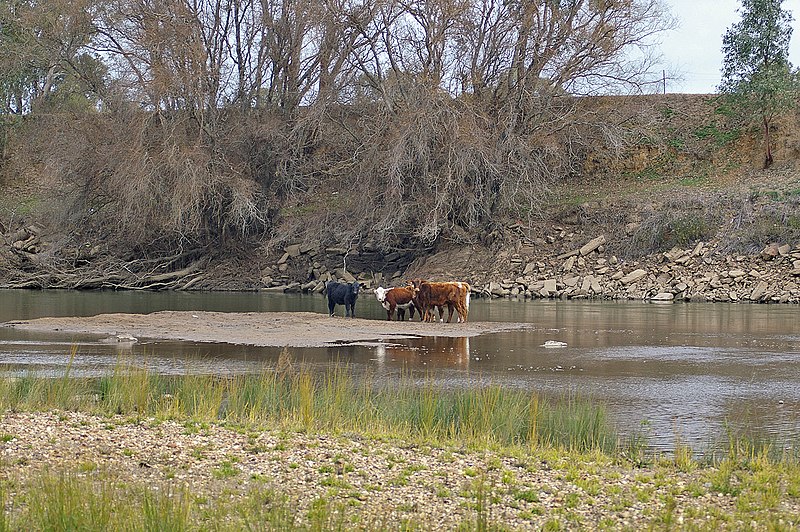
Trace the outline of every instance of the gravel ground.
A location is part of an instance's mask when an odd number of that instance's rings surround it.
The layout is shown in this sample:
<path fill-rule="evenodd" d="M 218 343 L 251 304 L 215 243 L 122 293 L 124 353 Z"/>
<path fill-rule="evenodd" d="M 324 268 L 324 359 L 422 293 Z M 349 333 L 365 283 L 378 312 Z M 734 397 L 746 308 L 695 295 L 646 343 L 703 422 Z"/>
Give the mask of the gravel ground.
<path fill-rule="evenodd" d="M 681 472 L 673 467 L 634 468 L 600 455 L 591 457 L 544 451 L 510 456 L 489 451 L 434 447 L 400 441 L 260 430 L 234 430 L 221 426 L 123 418 L 107 418 L 72 412 L 6 413 L 0 422 L 0 471 L 4 480 L 24 481 L 42 470 L 67 470 L 90 476 L 103 472 L 128 482 L 154 486 L 176 484 L 212 497 L 221 493 L 245 494 L 254 483 L 265 483 L 290 497 L 302 517 L 314 499 L 323 496 L 346 503 L 360 515 L 360 522 L 379 522 L 396 529 L 404 519 L 421 525 L 424 529 L 449 530 L 466 521 L 474 523 L 477 486 L 480 482 L 490 496 L 489 521 L 513 529 L 538 528 L 555 519 L 568 529 L 624 529 L 665 528 L 665 522 L 684 528 L 750 528 L 767 514 L 753 510 L 752 522 L 733 517 L 737 497 L 709 490 L 708 469 Z M 793 520 L 795 528 L 800 510 L 797 499 L 785 497 L 768 514 Z M 235 468 L 225 476 L 216 474 L 223 467 Z"/>

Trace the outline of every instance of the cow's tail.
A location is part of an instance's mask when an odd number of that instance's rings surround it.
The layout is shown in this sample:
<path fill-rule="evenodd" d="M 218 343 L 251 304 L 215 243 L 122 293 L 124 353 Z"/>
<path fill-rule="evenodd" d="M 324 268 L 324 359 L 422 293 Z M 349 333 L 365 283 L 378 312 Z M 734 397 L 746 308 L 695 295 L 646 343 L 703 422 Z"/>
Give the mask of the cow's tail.
<path fill-rule="evenodd" d="M 459 283 L 459 287 L 464 289 L 466 293 L 465 298 L 465 306 L 467 311 L 469 310 L 471 293 L 471 287 L 468 283 L 464 282 L 465 283 Z"/>

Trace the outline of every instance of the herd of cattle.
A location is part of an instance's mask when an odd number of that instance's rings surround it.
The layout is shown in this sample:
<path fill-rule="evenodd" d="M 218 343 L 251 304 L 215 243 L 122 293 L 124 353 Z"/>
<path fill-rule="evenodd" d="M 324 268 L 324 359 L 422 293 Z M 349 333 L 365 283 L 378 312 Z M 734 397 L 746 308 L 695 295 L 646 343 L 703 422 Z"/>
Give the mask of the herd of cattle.
<path fill-rule="evenodd" d="M 398 320 L 405 320 L 405 311 L 409 310 L 410 320 L 417 311 L 421 321 L 431 322 L 436 320 L 436 309 L 439 313 L 439 319 L 443 321 L 444 308 L 448 310 L 447 323 L 451 322 L 454 313 L 458 313 L 457 322 L 466 322 L 468 317 L 471 287 L 466 282 L 433 282 L 416 279 L 408 281 L 405 287 L 384 288 L 380 287 L 375 290 L 375 296 L 387 312 L 387 319 L 391 320 L 396 311 Z M 331 281 L 326 284 L 325 289 L 330 317 L 334 315 L 334 309 L 337 304 L 345 306 L 345 317 L 355 317 L 355 305 L 362 285 L 358 281 L 348 284 Z"/>

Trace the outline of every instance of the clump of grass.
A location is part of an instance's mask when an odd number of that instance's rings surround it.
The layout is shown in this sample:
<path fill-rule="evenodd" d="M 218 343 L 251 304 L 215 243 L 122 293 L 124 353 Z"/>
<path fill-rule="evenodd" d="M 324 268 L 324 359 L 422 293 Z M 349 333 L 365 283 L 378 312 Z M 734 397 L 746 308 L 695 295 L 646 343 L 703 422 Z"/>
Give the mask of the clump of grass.
<path fill-rule="evenodd" d="M 798 204 L 777 204 L 764 209 L 756 213 L 742 212 L 737 218 L 737 222 L 724 250 L 730 253 L 758 253 L 767 245 L 774 242 L 783 243 L 792 243 L 800 240 L 800 219 L 797 215 Z"/>
<path fill-rule="evenodd" d="M 238 498 L 206 496 L 189 493 L 185 487 L 168 484 L 154 486 L 116 481 L 112 482 L 105 478 L 89 479 L 77 474 L 62 471 L 57 473 L 43 472 L 16 487 L 17 497 L 9 502 L 0 483 L 0 517 L 0 531 L 33 529 L 40 530 L 259 530 L 296 530 L 300 521 L 307 522 L 306 528 L 317 530 L 342 529 L 350 513 L 345 506 L 319 501 L 304 515 L 298 513 L 295 501 L 268 488 L 253 488 Z"/>
<path fill-rule="evenodd" d="M 59 408 L 78 409 L 101 415 L 128 415 L 210 422 L 220 420 L 241 424 L 264 424 L 292 429 L 359 432 L 468 443 L 555 447 L 580 451 L 599 449 L 613 451 L 617 440 L 603 406 L 572 396 L 553 401 L 522 391 L 493 385 L 459 389 L 438 388 L 429 382 L 419 386 L 411 376 L 377 386 L 368 378 L 354 380 L 344 368 L 336 368 L 322 374 L 313 374 L 304 368 L 282 372 L 265 369 L 259 373 L 223 378 L 205 375 L 169 376 L 153 375 L 142 369 L 121 366 L 110 375 L 91 379 L 60 378 L 55 380 L 46 378 L 0 379 L 0 407 L 20 409 Z"/>
<path fill-rule="evenodd" d="M 718 204 L 709 202 L 701 193 L 691 197 L 667 199 L 661 206 L 643 212 L 641 220 L 637 224 L 628 238 L 623 241 L 608 243 L 609 252 L 622 257 L 639 257 L 669 250 L 675 247 L 687 248 L 692 246 L 698 241 L 708 240 L 717 233 L 721 220 L 721 212 Z"/>

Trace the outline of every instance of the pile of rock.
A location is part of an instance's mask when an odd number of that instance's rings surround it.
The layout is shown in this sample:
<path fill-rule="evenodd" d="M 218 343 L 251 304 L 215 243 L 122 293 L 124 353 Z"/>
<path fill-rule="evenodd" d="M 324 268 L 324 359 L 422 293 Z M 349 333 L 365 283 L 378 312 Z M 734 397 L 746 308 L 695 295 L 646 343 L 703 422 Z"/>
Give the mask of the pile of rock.
<path fill-rule="evenodd" d="M 555 298 L 570 299 L 642 299 L 654 301 L 741 301 L 764 302 L 800 302 L 800 286 L 796 280 L 800 275 L 800 246 L 771 244 L 756 256 L 724 256 L 717 253 L 707 244 L 702 242 L 690 249 L 674 248 L 668 252 L 639 261 L 625 262 L 614 256 L 606 257 L 604 251 L 605 236 L 598 236 L 581 247 L 546 262 L 533 261 L 523 265 L 520 276 L 485 283 L 477 289 L 478 293 L 491 297 Z"/>
<path fill-rule="evenodd" d="M 6 236 L 6 240 L 11 243 L 11 249 L 15 252 L 22 252 L 28 254 L 36 254 L 43 250 L 44 245 L 40 237 L 42 230 L 39 226 L 33 224 L 24 227 L 11 234 Z"/>
<path fill-rule="evenodd" d="M 404 271 L 416 256 L 410 251 L 404 252 L 396 251 L 385 253 L 378 251 L 374 245 L 367 244 L 361 248 L 328 247 L 322 248 L 306 244 L 292 244 L 284 247 L 284 253 L 272 264 L 263 269 L 261 281 L 264 290 L 286 292 L 321 293 L 324 289 L 324 283 L 331 280 L 350 283 L 356 280 L 371 288 L 382 285 L 389 286 L 398 283 Z"/>
<path fill-rule="evenodd" d="M 473 284 L 473 294 L 489 297 L 583 299 L 640 299 L 652 301 L 701 301 L 800 302 L 800 245 L 770 244 L 760 254 L 731 256 L 718 253 L 713 243 L 700 242 L 688 249 L 677 248 L 636 261 L 626 261 L 605 253 L 606 236 L 599 235 L 568 251 L 548 258 L 531 258 L 533 247 L 524 247 L 523 254 L 513 254 L 507 257 L 505 273 L 499 279 L 490 275 L 463 276 Z M 321 293 L 327 280 L 346 282 L 360 281 L 368 287 L 401 285 L 405 270 L 414 258 L 412 252 L 384 254 L 368 246 L 361 249 L 332 247 L 319 249 L 309 245 L 293 244 L 286 247 L 281 257 L 262 271 L 262 285 L 266 291 Z"/>

